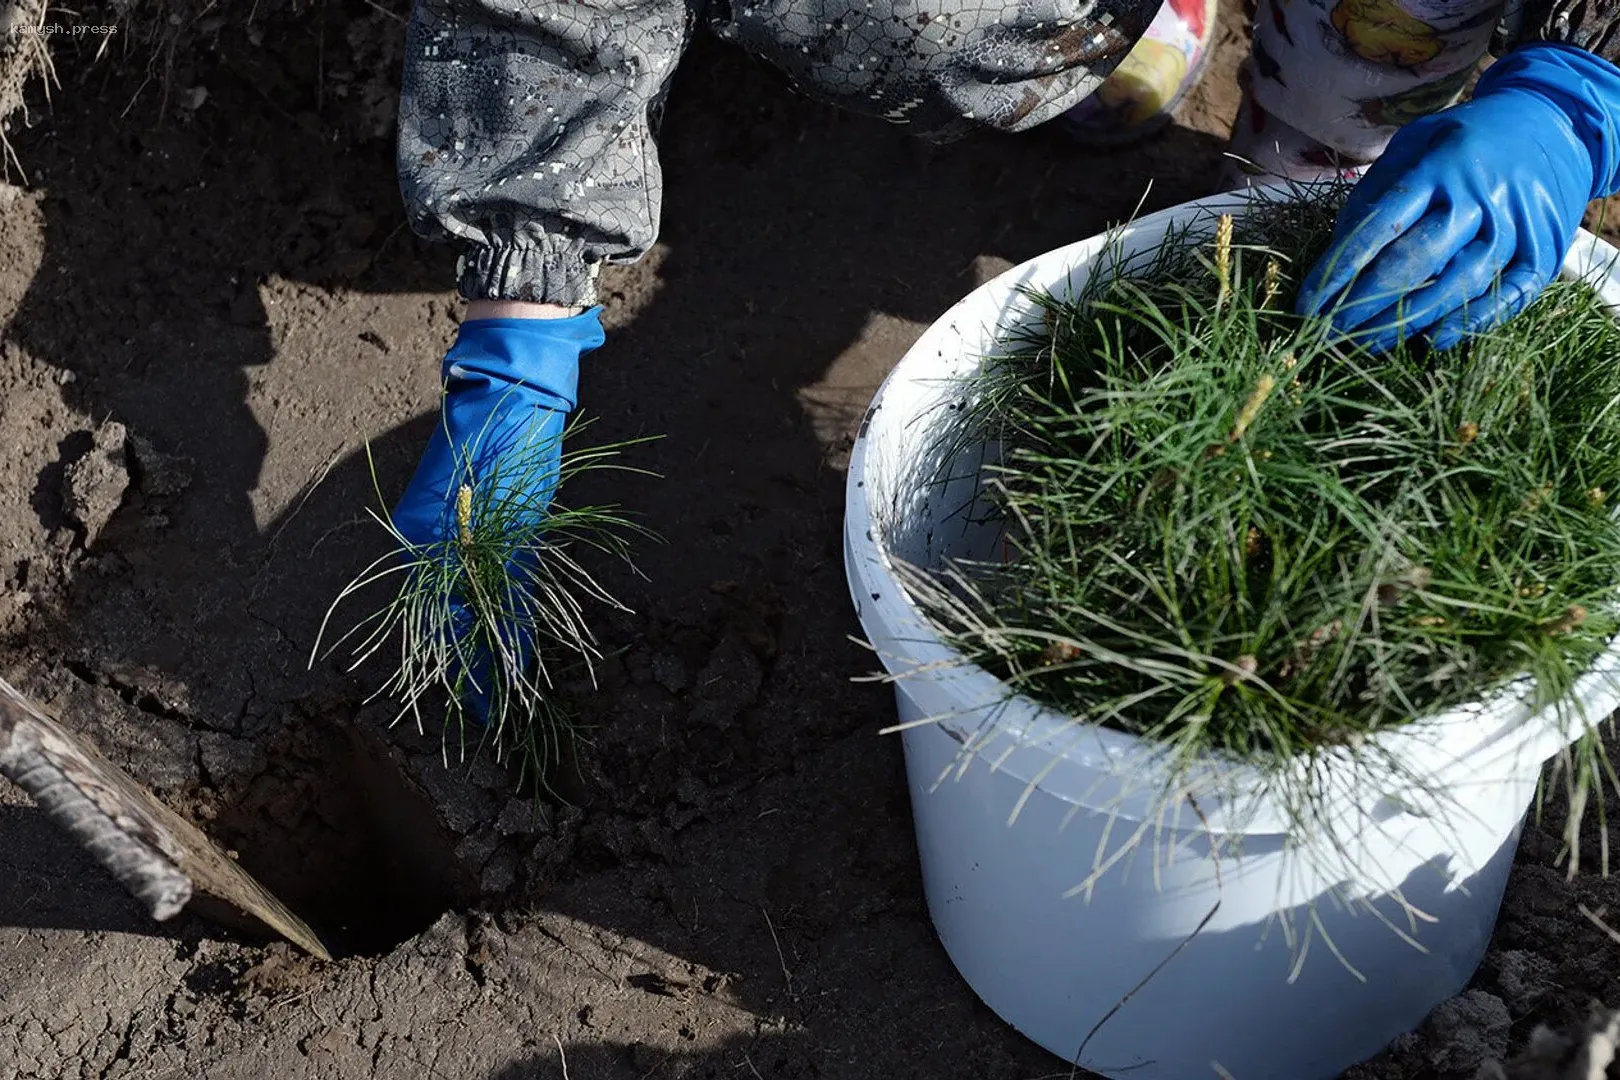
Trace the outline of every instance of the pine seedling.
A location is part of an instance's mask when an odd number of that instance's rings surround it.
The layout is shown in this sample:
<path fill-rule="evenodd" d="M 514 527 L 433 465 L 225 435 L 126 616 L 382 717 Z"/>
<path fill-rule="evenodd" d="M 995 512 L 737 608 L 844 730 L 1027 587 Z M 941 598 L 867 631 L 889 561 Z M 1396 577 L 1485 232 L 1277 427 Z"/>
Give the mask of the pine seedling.
<path fill-rule="evenodd" d="M 574 421 L 560 434 L 543 434 L 538 420 L 532 435 L 497 456 L 495 467 L 475 475 L 469 464 L 477 457 L 477 443 L 459 451 L 459 464 L 446 495 L 452 517 L 445 539 L 426 544 L 411 544 L 392 522 L 367 445 L 379 507 L 368 511 L 390 536 L 391 547 L 342 589 L 320 626 L 316 654 L 337 606 L 376 585 L 393 590 L 391 597 L 326 649 L 325 656 L 352 642 L 352 670 L 393 648 L 393 671 L 370 699 L 388 697 L 400 705 L 394 722 L 409 716 L 420 732 L 428 729 L 427 713 L 442 708 L 442 745 L 447 765 L 487 746 L 501 764 L 516 759 L 519 788 L 530 782 L 545 789 L 579 730 L 557 695 L 560 677 L 578 667 L 591 674 L 602 653 L 587 621 L 587 603 L 628 611 L 575 555 L 586 550 L 631 562 L 631 539 L 656 537 L 614 505 L 566 506 L 559 500 L 537 505 L 537 492 L 563 491 L 580 474 L 604 469 L 643 472 L 615 463 L 623 449 L 649 440 L 636 439 L 557 454 L 557 440 L 571 441 L 589 422 Z M 475 695 L 487 703 L 487 716 L 473 716 L 468 703 Z"/>

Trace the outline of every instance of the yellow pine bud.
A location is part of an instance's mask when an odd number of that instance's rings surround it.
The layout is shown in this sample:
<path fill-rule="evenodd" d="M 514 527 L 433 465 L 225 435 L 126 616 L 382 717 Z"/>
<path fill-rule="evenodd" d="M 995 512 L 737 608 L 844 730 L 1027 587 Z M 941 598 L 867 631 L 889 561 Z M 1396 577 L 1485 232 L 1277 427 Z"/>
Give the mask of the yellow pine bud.
<path fill-rule="evenodd" d="M 458 528 L 460 540 L 463 546 L 471 546 L 473 539 L 471 524 L 473 488 L 464 482 L 460 487 L 457 495 L 456 512 Z"/>
<path fill-rule="evenodd" d="M 1265 402 L 1275 387 L 1276 380 L 1270 373 L 1261 375 L 1254 390 L 1238 415 L 1236 423 L 1228 441 L 1232 442 L 1242 437 L 1257 417 Z"/>
<path fill-rule="evenodd" d="M 1275 299 L 1280 288 L 1280 264 L 1274 259 L 1268 259 L 1264 279 L 1261 308 L 1268 308 Z"/>

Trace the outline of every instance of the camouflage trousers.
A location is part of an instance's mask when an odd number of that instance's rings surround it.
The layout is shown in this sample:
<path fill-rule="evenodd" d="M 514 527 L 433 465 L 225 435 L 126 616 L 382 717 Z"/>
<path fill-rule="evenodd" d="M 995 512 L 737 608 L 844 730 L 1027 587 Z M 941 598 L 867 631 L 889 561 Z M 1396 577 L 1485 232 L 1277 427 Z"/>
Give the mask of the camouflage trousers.
<path fill-rule="evenodd" d="M 408 33 L 398 138 L 400 181 L 413 228 L 421 235 L 463 245 L 457 285 L 465 298 L 538 300 L 567 306 L 593 305 L 600 266 L 639 260 L 657 237 L 662 182 L 654 137 L 673 70 L 700 26 L 772 63 L 811 97 L 906 126 L 923 137 L 945 142 L 977 128 L 1019 132 L 1060 116 L 1090 97 L 1144 36 L 1161 0 L 416 0 Z M 1525 0 L 1259 0 L 1244 100 L 1231 151 L 1268 173 L 1299 178 L 1359 174 L 1402 124 L 1454 102 L 1488 50 L 1505 7 Z M 1194 73 L 1176 68 L 1166 80 L 1165 96 Z"/>
<path fill-rule="evenodd" d="M 1142 37 L 1160 5 L 1154 0 L 416 0 L 409 27 L 398 131 L 399 177 L 412 228 L 423 236 L 462 244 L 458 285 L 463 297 L 543 301 L 573 307 L 593 304 L 601 265 L 637 261 L 656 241 L 662 186 L 655 137 L 664 97 L 677 64 L 700 25 L 771 63 L 811 97 L 906 126 L 925 138 L 946 142 L 981 126 L 1016 133 L 1062 114 L 1090 95 Z"/>

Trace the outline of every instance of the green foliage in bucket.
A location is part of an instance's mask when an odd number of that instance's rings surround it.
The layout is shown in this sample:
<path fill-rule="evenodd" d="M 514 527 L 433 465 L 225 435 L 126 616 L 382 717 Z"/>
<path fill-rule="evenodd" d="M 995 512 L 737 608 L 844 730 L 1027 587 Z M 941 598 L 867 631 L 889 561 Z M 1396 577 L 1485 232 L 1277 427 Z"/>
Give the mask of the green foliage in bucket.
<path fill-rule="evenodd" d="M 1199 762 L 1235 760 L 1258 769 L 1289 809 L 1308 816 L 1316 791 L 1296 766 L 1333 752 L 1340 761 L 1379 753 L 1371 735 L 1476 699 L 1528 676 L 1537 704 L 1559 704 L 1620 629 L 1620 329 L 1585 283 L 1557 282 L 1517 320 L 1445 354 L 1416 343 L 1373 356 L 1320 321 L 1291 314 L 1296 281 L 1326 245 L 1344 188 L 1295 192 L 1262 212 L 1190 225 L 1144 256 L 1105 255 L 1102 268 L 1072 300 L 1030 293 L 1045 318 L 1009 335 L 968 387 L 970 405 L 948 412 L 945 458 L 975 444 L 1000 450 L 982 469 L 983 502 L 1006 529 L 1001 552 L 907 573 L 907 586 L 951 646 L 1017 692 L 1083 722 L 1127 731 L 1155 743 L 1182 774 Z M 1582 814 L 1614 779 L 1596 718 L 1583 718 L 1561 763 L 1572 805 L 1568 828 L 1573 872 Z"/>
<path fill-rule="evenodd" d="M 517 764 L 517 786 L 546 790 L 581 729 L 557 693 L 561 679 L 581 670 L 587 677 L 601 654 L 586 617 L 587 602 L 627 611 L 578 557 L 586 550 L 630 562 L 634 538 L 657 538 L 614 505 L 567 506 L 560 496 L 537 515 L 530 492 L 552 488 L 563 491 L 582 474 L 607 469 L 644 472 L 616 462 L 623 450 L 648 439 L 562 450 L 559 463 L 555 441 L 569 444 L 589 422 L 575 420 L 559 435 L 518 439 L 496 468 L 473 481 L 469 463 L 455 490 L 455 534 L 429 544 L 411 543 L 392 522 L 372 462 L 372 478 L 381 510 L 367 510 L 391 540 L 387 550 L 340 591 L 323 621 L 315 649 L 318 655 L 336 609 L 347 601 L 361 602 L 369 611 L 324 651 L 325 656 L 348 644 L 354 653 L 351 671 L 392 649 L 393 671 L 372 696 L 392 698 L 400 707 L 394 721 L 410 716 L 419 730 L 426 730 L 426 713 L 439 713 L 446 763 L 488 747 L 497 762 Z M 467 705 L 475 689 L 487 696 L 488 714 L 480 722 Z M 462 448 L 459 459 L 471 463 L 477 457 L 477 445 Z M 473 686 L 474 672 L 487 669 L 487 686 Z M 380 602 L 360 600 L 375 588 L 385 590 Z M 555 485 L 544 481 L 555 470 Z"/>

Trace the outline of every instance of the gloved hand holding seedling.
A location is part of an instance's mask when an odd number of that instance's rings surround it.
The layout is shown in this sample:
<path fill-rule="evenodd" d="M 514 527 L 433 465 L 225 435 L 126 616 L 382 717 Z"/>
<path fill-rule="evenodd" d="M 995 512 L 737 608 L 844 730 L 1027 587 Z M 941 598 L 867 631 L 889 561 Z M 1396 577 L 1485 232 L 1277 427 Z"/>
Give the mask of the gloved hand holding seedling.
<path fill-rule="evenodd" d="M 576 407 L 580 357 L 603 344 L 603 335 L 596 310 L 565 319 L 468 319 L 444 359 L 442 419 L 392 516 L 404 541 L 430 555 L 429 575 L 445 575 L 428 594 L 448 603 L 443 620 L 429 607 L 428 639 L 447 650 L 456 696 L 483 724 L 494 706 L 507 704 L 512 694 L 495 689 L 496 670 L 522 678 L 534 648 L 528 618 L 535 600 L 524 586 L 535 583 L 536 541 L 558 484 L 564 424 Z"/>
<path fill-rule="evenodd" d="M 590 660 L 596 654 L 580 602 L 581 594 L 615 603 L 565 550 L 569 539 L 625 555 L 617 530 L 628 523 L 602 506 L 568 510 L 553 501 L 567 477 L 603 463 L 616 446 L 565 455 L 562 448 L 577 401 L 580 359 L 604 342 L 598 308 L 563 318 L 473 317 L 465 321 L 443 361 L 442 417 L 388 523 L 397 547 L 348 587 L 338 601 L 364 586 L 402 573 L 399 594 L 383 609 L 360 622 L 370 633 L 356 651 L 361 663 L 398 631 L 400 666 L 383 690 L 419 719 L 422 697 L 436 687 L 447 694 L 447 731 L 465 734 L 468 720 L 501 752 L 516 749 L 524 766 L 543 772 L 557 759 L 559 724 L 547 661 L 556 646 Z"/>

